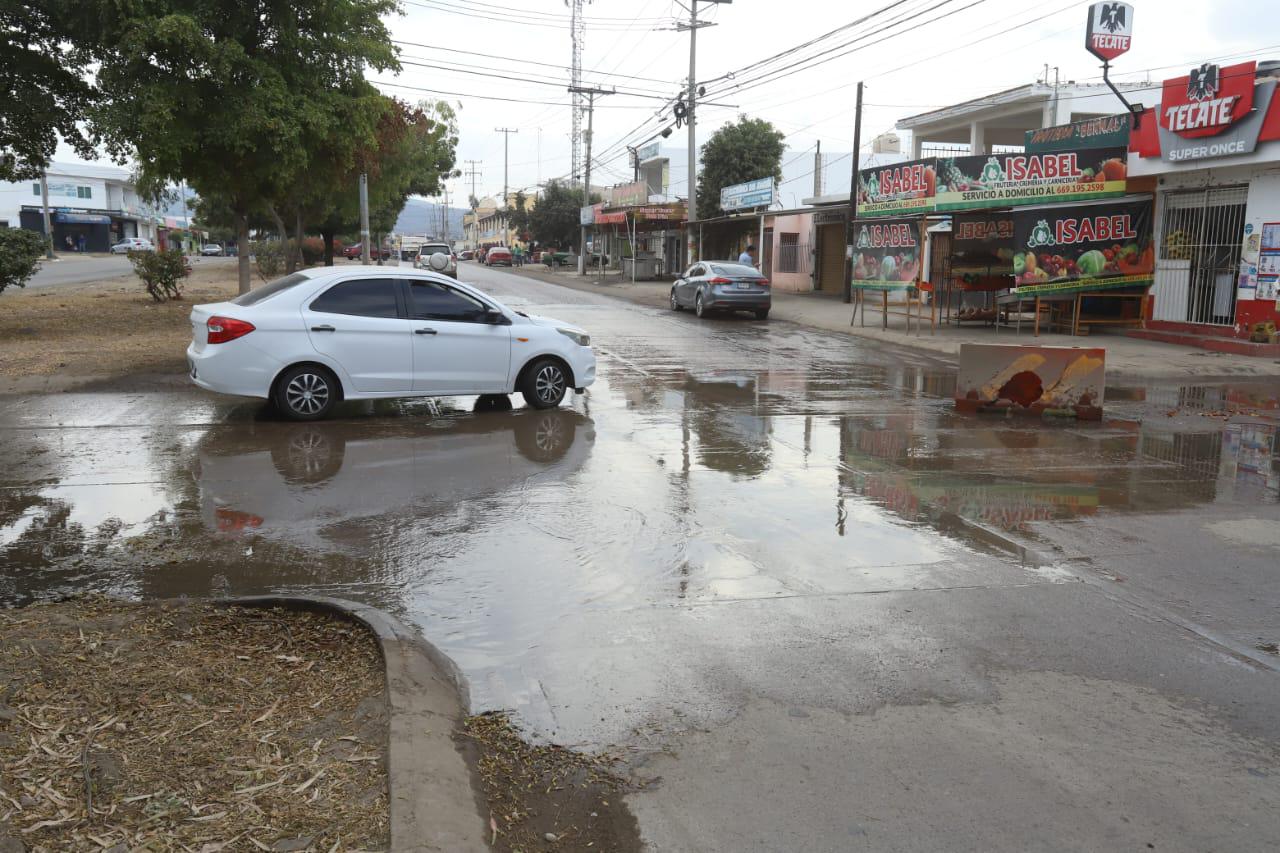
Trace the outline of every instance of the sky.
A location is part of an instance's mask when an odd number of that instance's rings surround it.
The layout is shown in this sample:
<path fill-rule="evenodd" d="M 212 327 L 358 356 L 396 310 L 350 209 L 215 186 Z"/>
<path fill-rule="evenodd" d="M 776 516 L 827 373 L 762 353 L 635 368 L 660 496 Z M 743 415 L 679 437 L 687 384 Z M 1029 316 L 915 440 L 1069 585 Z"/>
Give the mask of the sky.
<path fill-rule="evenodd" d="M 787 160 L 805 155 L 820 139 L 824 153 L 848 152 L 852 146 L 855 84 L 864 80 L 863 146 L 903 117 L 1037 81 L 1048 64 L 1065 81 L 1100 82 L 1100 64 L 1083 49 L 1087 3 L 1052 0 L 744 0 L 716 4 L 702 0 L 698 17 L 714 24 L 698 31 L 697 80 L 708 88 L 708 103 L 699 107 L 698 142 L 740 115 L 767 119 L 786 134 Z M 402 72 L 369 75 L 384 92 L 409 100 L 444 99 L 456 105 L 460 129 L 459 170 L 477 169 L 476 195 L 498 195 L 503 187 L 504 127 L 518 131 L 507 135 L 509 187 L 527 189 L 570 173 L 570 11 L 564 0 L 400 0 L 403 14 L 386 19 L 401 52 Z M 689 33 L 674 30 L 676 20 L 688 21 L 688 0 L 597 0 L 584 4 L 583 84 L 618 90 L 597 100 L 592 185 L 610 185 L 631 179 L 625 146 L 641 143 L 672 122 L 668 104 L 682 89 L 688 74 Z M 1113 63 L 1113 80 L 1153 80 L 1155 89 L 1135 96 L 1149 105 L 1158 100 L 1158 82 L 1208 60 L 1280 59 L 1280 22 L 1255 0 L 1140 0 L 1134 4 L 1134 47 Z M 466 174 L 449 182 L 452 203 L 465 207 L 472 177 Z M 767 67 L 777 73 L 754 83 L 764 59 L 799 47 Z M 685 130 L 679 129 L 665 144 L 684 147 Z M 75 159 L 65 147 L 58 160 Z M 795 69 L 783 66 L 812 57 Z"/>

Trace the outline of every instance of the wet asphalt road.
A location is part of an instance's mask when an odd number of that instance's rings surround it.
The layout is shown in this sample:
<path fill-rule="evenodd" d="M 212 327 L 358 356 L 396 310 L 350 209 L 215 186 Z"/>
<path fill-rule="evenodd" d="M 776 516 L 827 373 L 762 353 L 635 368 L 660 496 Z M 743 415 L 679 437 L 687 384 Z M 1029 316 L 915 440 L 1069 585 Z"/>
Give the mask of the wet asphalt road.
<path fill-rule="evenodd" d="M 366 600 L 416 623 L 469 677 L 473 709 L 510 708 L 534 735 L 581 746 L 621 748 L 645 787 L 628 799 L 657 850 L 1271 850 L 1280 844 L 1280 591 L 1280 466 L 1276 437 L 1280 390 L 1275 386 L 1113 388 L 1103 424 L 1048 424 L 960 417 L 951 411 L 952 370 L 928 359 L 782 323 L 735 318 L 705 321 L 464 264 L 462 275 L 513 305 L 584 325 L 602 359 L 598 385 L 551 412 L 473 412 L 474 399 L 347 406 L 336 421 L 310 425 L 279 423 L 259 404 L 198 392 L 90 393 L 0 399 L 0 600 L 14 604 L 85 588 L 148 597 L 299 590 Z"/>

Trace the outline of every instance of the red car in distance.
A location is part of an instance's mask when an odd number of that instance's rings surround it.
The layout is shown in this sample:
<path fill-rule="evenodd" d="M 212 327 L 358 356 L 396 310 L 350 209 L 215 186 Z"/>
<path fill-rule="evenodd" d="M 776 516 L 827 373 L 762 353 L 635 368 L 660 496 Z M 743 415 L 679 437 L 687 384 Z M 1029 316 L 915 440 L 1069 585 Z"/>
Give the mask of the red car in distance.
<path fill-rule="evenodd" d="M 507 248 L 500 246 L 490 247 L 484 257 L 484 262 L 487 266 L 504 265 L 509 267 L 513 266 L 512 252 Z"/>

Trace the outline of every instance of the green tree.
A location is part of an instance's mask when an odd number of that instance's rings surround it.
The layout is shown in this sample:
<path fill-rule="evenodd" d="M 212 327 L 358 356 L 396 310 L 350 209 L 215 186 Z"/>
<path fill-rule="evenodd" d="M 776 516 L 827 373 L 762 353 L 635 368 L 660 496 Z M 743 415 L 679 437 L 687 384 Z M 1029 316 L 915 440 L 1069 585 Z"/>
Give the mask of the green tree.
<path fill-rule="evenodd" d="M 576 245 L 580 234 L 580 211 L 582 206 L 582 194 L 578 189 L 556 181 L 548 183 L 533 209 L 528 215 L 529 226 L 533 239 L 544 245 L 555 245 L 563 248 Z M 601 201 L 599 194 L 591 194 L 591 204 Z"/>
<path fill-rule="evenodd" d="M 23 287 L 38 268 L 39 261 L 45 255 L 45 238 L 35 232 L 19 228 L 0 228 L 0 294 L 8 287 Z"/>
<path fill-rule="evenodd" d="M 307 183 L 314 191 L 308 203 L 307 221 L 325 240 L 325 264 L 332 265 L 334 239 L 337 234 L 359 231 L 358 183 L 361 172 L 368 175 L 371 232 L 376 235 L 392 231 L 409 195 L 438 195 L 443 181 L 459 174 L 455 168 L 458 137 L 455 111 L 445 102 L 422 102 L 414 106 L 379 94 L 380 108 L 370 144 L 354 152 L 348 161 L 337 155 L 328 160 L 328 170 L 310 174 Z"/>
<path fill-rule="evenodd" d="M 508 217 L 510 226 L 516 231 L 517 239 L 524 241 L 530 229 L 531 212 L 527 209 L 527 195 L 522 191 L 517 191 L 514 198 L 514 205 Z"/>
<path fill-rule="evenodd" d="M 780 182 L 782 176 L 781 163 L 785 148 L 785 135 L 767 121 L 740 116 L 736 124 L 727 124 L 715 132 L 701 148 L 701 170 L 697 184 L 698 199 L 697 214 L 699 219 L 713 218 L 722 214 L 720 206 L 720 192 L 724 187 L 768 177 Z"/>
<path fill-rule="evenodd" d="M 219 195 L 234 216 L 240 245 L 247 247 L 251 216 L 288 198 L 289 188 L 304 178 L 316 149 L 351 120 L 345 108 L 366 89 L 363 68 L 399 69 L 382 16 L 397 11 L 396 0 L 296 0 L 290 3 L 244 2 L 240 0 L 151 0 L 147 3 L 100 0 L 102 24 L 94 49 L 104 101 L 90 116 L 113 156 L 132 156 L 139 166 L 143 190 L 184 179 L 200 196 Z M 248 291 L 251 281 L 248 252 L 240 251 L 240 292 Z"/>
<path fill-rule="evenodd" d="M 0 90 L 5 94 L 0 100 L 0 182 L 37 178 L 55 155 L 59 135 L 75 148 L 78 154 L 88 159 L 97 155 L 79 124 L 86 116 L 96 94 L 85 73 L 90 59 L 89 52 L 75 45 L 73 36 L 74 4 L 63 0 L 10 0 L 0 5 Z"/>

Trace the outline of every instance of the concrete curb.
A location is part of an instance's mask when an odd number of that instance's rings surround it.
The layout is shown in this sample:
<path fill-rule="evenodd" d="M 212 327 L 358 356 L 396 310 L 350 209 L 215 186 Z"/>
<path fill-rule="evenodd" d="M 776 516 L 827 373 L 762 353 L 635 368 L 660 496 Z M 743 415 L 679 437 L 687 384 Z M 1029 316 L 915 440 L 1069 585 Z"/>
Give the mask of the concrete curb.
<path fill-rule="evenodd" d="M 224 606 L 282 607 L 336 612 L 362 623 L 378 638 L 385 666 L 389 716 L 388 737 L 388 773 L 391 851 L 417 853 L 487 850 L 485 827 L 474 789 L 471 772 L 452 737 L 461 724 L 468 702 L 465 680 L 453 662 L 397 619 L 379 609 L 344 599 L 316 596 L 261 595 L 218 600 Z"/>

